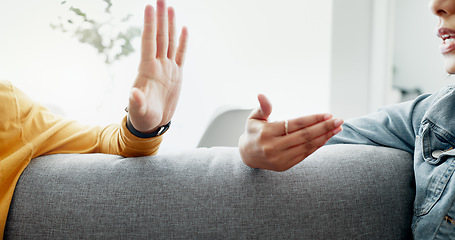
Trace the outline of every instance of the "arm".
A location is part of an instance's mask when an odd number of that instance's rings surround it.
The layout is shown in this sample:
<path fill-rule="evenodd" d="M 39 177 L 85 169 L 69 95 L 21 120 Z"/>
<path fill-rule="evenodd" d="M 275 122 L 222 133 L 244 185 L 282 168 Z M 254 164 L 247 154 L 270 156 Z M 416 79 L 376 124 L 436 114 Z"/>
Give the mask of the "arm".
<path fill-rule="evenodd" d="M 296 133 L 284 135 L 284 122 L 268 123 L 265 118 L 271 113 L 271 107 L 264 97 L 260 95 L 261 108 L 248 119 L 246 130 L 239 142 L 240 153 L 244 162 L 250 167 L 267 169 L 279 171 L 287 170 L 297 164 L 319 148 L 325 144 L 360 144 L 391 147 L 414 153 L 415 140 L 419 130 L 420 123 L 429 107 L 445 93 L 444 90 L 436 94 L 420 96 L 413 101 L 396 104 L 385 107 L 374 113 L 348 121 L 342 125 L 343 131 L 339 125 L 340 121 L 332 120 L 328 115 L 316 115 L 299 118 L 289 121 L 289 130 Z"/>
<path fill-rule="evenodd" d="M 414 152 L 415 140 L 422 120 L 427 110 L 439 97 L 441 93 L 431 95 L 427 94 L 419 96 L 415 100 L 391 105 L 380 109 L 376 112 L 365 116 L 347 121 L 343 126 L 343 131 L 329 140 L 327 144 L 360 144 L 390 147 L 400 149 L 412 153 Z"/>
<path fill-rule="evenodd" d="M 252 112 L 246 124 L 246 129 L 239 141 L 239 149 L 243 162 L 250 167 L 279 171 L 284 171 L 289 169 L 300 162 L 326 143 L 328 139 L 341 131 L 341 125 L 343 121 L 339 119 L 332 119 L 331 114 L 320 114 L 298 118 L 286 121 L 268 122 L 267 120 L 272 110 L 271 104 L 264 95 L 259 95 L 258 98 L 260 104 L 260 108 Z"/>
<path fill-rule="evenodd" d="M 25 151 L 30 151 L 30 158 L 47 154 L 64 153 L 105 153 L 121 155 L 127 157 L 136 156 L 151 155 L 156 153 L 163 137 L 147 138 L 140 138 L 130 133 L 126 126 L 126 117 L 122 120 L 121 124 L 115 124 L 103 127 L 85 125 L 72 120 L 68 120 L 52 113 L 44 107 L 35 102 L 20 90 L 9 84 L 5 85 L 11 92 L 8 98 L 2 98 L 9 109 L 4 117 L 6 122 L 10 128 L 1 139 L 9 143 L 4 147 L 18 154 Z"/>
<path fill-rule="evenodd" d="M 160 127 L 169 123 L 175 111 L 181 89 L 182 73 L 188 33 L 186 28 L 182 29 L 179 43 L 175 38 L 175 16 L 173 8 L 167 8 L 164 0 L 157 0 L 157 11 L 150 5 L 146 6 L 144 14 L 144 27 L 142 37 L 141 59 L 138 74 L 131 90 L 128 108 L 128 119 L 126 116 L 120 125 L 112 125 L 104 128 L 83 126 L 75 122 L 67 121 L 50 116 L 46 117 L 46 121 L 41 122 L 41 129 L 47 131 L 51 128 L 52 135 L 39 153 L 43 154 L 69 152 L 98 152 L 115 154 L 127 156 L 155 155 L 163 137 L 149 138 L 139 138 L 129 131 L 133 128 L 138 132 L 146 135 L 154 132 Z M 44 116 L 50 113 L 39 110 L 38 114 Z M 56 126 L 59 130 L 55 132 Z M 51 141 L 57 145 L 50 144 Z"/>

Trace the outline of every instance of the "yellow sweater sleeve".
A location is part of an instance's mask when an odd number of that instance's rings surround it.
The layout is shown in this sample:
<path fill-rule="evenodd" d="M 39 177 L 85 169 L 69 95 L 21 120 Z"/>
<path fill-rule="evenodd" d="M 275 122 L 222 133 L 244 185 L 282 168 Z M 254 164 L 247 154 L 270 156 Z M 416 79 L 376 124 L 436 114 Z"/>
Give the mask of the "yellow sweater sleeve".
<path fill-rule="evenodd" d="M 0 239 L 2 239 L 8 211 L 15 186 L 21 174 L 32 158 L 43 155 L 61 153 L 104 153 L 120 155 L 127 157 L 152 155 L 157 153 L 162 137 L 150 138 L 139 138 L 130 133 L 126 126 L 126 117 L 117 125 L 112 125 L 105 127 L 100 127 L 84 125 L 77 122 L 65 119 L 52 113 L 42 106 L 33 101 L 9 82 L 0 80 L 0 203 Z"/>

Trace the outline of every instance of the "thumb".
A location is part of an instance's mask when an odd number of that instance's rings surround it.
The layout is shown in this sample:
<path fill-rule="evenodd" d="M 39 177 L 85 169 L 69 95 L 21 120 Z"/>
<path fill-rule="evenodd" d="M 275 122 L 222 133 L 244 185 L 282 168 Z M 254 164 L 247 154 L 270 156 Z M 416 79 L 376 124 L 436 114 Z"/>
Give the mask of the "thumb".
<path fill-rule="evenodd" d="M 144 93 L 139 89 L 134 87 L 131 89 L 130 100 L 130 106 L 133 107 L 137 114 L 141 115 L 145 115 L 146 110 L 145 97 Z"/>
<path fill-rule="evenodd" d="M 270 115 L 272 111 L 272 106 L 270 102 L 265 95 L 261 94 L 259 94 L 258 97 L 258 99 L 260 106 L 258 109 L 254 110 L 250 116 L 250 119 L 254 119 L 267 121 L 267 120 Z"/>

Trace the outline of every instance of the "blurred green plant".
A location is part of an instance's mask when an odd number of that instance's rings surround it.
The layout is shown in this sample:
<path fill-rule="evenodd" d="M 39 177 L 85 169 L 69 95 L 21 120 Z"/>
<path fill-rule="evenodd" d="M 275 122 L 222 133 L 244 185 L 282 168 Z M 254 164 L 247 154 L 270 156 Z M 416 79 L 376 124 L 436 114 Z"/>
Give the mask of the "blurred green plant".
<path fill-rule="evenodd" d="M 110 65 L 121 58 L 129 55 L 135 51 L 132 45 L 132 41 L 142 33 L 139 27 L 132 26 L 128 26 L 122 29 L 121 25 L 127 25 L 133 15 L 129 14 L 119 20 L 115 18 L 111 10 L 112 4 L 111 0 L 102 0 L 106 5 L 103 10 L 104 13 L 101 20 L 89 17 L 87 13 L 80 8 L 75 7 L 66 1 L 61 2 L 61 5 L 66 6 L 70 14 L 65 14 L 66 18 L 59 16 L 59 23 L 55 24 L 51 23 L 50 25 L 53 30 L 60 30 L 64 33 L 71 33 L 82 43 L 87 44 L 95 48 L 98 52 L 98 54 L 102 55 L 106 64 Z"/>

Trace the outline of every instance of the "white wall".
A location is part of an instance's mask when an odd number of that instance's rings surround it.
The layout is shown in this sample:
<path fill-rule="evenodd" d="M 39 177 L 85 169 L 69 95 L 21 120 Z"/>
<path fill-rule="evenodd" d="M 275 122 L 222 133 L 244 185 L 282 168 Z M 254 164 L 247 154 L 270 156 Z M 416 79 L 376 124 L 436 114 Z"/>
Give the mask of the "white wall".
<path fill-rule="evenodd" d="M 396 0 L 395 22 L 394 43 L 394 85 L 404 88 L 419 88 L 424 92 L 433 92 L 446 85 L 453 84 L 453 80 L 448 78 L 443 66 L 443 59 L 440 52 L 439 47 L 442 41 L 436 36 L 437 17 L 432 14 L 428 6 L 429 0 Z"/>
<path fill-rule="evenodd" d="M 188 25 L 190 32 L 190 39 L 182 94 L 178 110 L 162 147 L 163 152 L 191 148 L 196 145 L 213 113 L 218 108 L 227 105 L 246 107 L 256 107 L 256 94 L 265 92 L 274 103 L 275 110 L 273 118 L 278 119 L 329 111 L 329 92 L 332 7 L 332 0 L 303 1 L 287 0 L 278 1 L 264 0 L 169 0 L 176 9 L 178 23 Z M 134 79 L 139 59 L 137 54 L 118 62 L 110 69 L 106 68 L 102 60 L 93 49 L 79 43 L 72 37 L 50 29 L 49 23 L 54 22 L 63 11 L 58 1 L 2 0 L 0 4 L 0 79 L 10 80 L 38 101 L 55 103 L 65 109 L 69 117 L 82 121 L 97 124 L 105 124 L 119 121 L 124 114 L 123 110 L 126 103 L 130 85 Z M 141 26 L 143 8 L 148 1 L 141 0 L 129 1 L 115 1 L 113 10 L 120 14 L 135 13 L 133 21 Z M 77 1 L 89 8 L 95 0 Z M 111 98 L 104 100 L 107 85 L 111 92 Z M 134 45 L 139 48 L 139 41 Z"/>
<path fill-rule="evenodd" d="M 400 101 L 400 97 L 393 88 L 392 78 L 393 70 L 395 15 L 395 0 L 345 0 L 339 1 L 333 0 L 331 68 L 330 103 L 331 110 L 335 115 L 346 119 L 361 116 L 375 111 L 382 106 Z"/>
<path fill-rule="evenodd" d="M 331 59 L 331 87 L 330 102 L 331 112 L 339 117 L 348 118 L 363 115 L 369 110 L 368 96 L 369 92 L 370 62 L 371 37 L 370 33 L 371 27 L 371 19 L 372 5 L 370 0 L 346 0 L 340 1 L 334 0 L 333 5 Z M 352 13 L 355 8 L 355 14 Z"/>
<path fill-rule="evenodd" d="M 333 0 L 331 67 L 330 104 L 331 112 L 338 116 L 345 118 L 357 117 L 375 111 L 381 106 L 413 98 L 417 95 L 403 96 L 394 87 L 405 88 L 410 90 L 418 88 L 423 92 L 431 93 L 446 85 L 454 83 L 444 70 L 442 58 L 438 47 L 442 41 L 436 37 L 437 18 L 430 13 L 427 0 Z"/>

